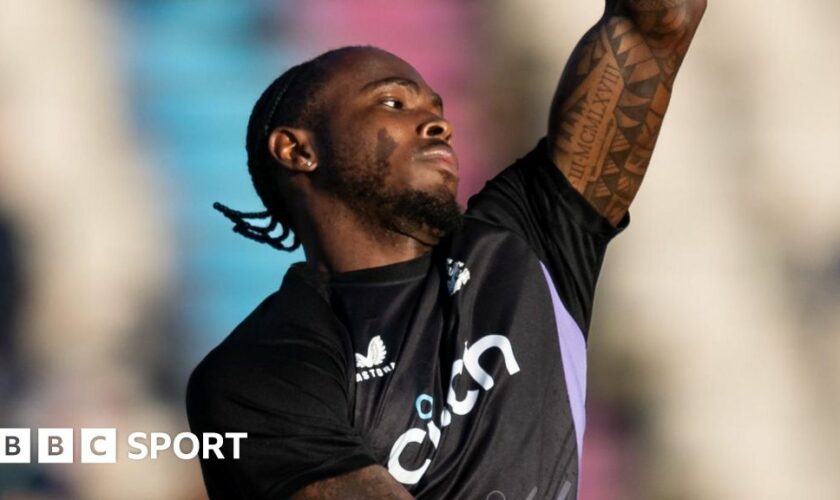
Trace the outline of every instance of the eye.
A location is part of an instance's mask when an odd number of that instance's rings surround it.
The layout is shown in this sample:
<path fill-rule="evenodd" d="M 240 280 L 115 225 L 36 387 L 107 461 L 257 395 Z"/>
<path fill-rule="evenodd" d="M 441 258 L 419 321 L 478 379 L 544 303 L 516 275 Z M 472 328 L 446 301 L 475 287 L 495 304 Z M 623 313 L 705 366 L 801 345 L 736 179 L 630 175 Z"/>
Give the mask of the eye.
<path fill-rule="evenodd" d="M 384 106 L 389 107 L 395 109 L 403 109 L 404 106 L 402 101 L 398 99 L 394 98 L 384 98 L 381 102 Z"/>

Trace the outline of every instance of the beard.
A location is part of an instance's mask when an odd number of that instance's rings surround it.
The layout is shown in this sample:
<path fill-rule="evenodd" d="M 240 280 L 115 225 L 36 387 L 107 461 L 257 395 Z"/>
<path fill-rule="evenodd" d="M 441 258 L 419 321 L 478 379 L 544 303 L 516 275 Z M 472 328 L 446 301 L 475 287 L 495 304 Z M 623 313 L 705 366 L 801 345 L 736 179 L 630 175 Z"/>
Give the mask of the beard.
<path fill-rule="evenodd" d="M 384 213 L 380 215 L 380 221 L 387 229 L 406 234 L 412 234 L 418 231 L 426 230 L 437 239 L 461 227 L 463 218 L 461 207 L 449 192 L 438 195 L 418 190 L 407 190 L 402 192 L 386 193 L 379 197 L 379 202 L 384 209 Z"/>
<path fill-rule="evenodd" d="M 443 185 L 434 190 L 400 189 L 386 184 L 391 167 L 389 158 L 397 145 L 382 129 L 375 148 L 358 147 L 351 151 L 332 144 L 327 149 L 327 162 L 333 172 L 328 182 L 329 189 L 367 222 L 390 231 L 408 235 L 425 232 L 438 239 L 462 226 L 463 213 L 453 194 Z"/>

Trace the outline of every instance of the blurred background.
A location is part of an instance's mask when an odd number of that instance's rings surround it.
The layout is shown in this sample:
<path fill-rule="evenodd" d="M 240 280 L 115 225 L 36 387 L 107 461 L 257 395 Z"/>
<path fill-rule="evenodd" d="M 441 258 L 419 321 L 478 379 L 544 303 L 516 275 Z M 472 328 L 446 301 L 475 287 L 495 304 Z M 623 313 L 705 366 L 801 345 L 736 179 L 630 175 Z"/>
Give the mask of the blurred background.
<path fill-rule="evenodd" d="M 281 253 L 237 236 L 210 205 L 217 200 L 241 209 L 262 209 L 246 175 L 244 137 L 249 110 L 266 85 L 289 66 L 344 44 L 376 44 L 409 60 L 445 99 L 464 173 L 460 195 L 462 203 L 492 175 L 531 148 L 544 131 L 551 94 L 570 50 L 603 9 L 601 2 L 328 0 L 290 1 L 177 0 L 97 1 L 0 0 L 0 427 L 118 427 L 121 431 L 186 431 L 183 397 L 189 371 L 263 298 L 277 288 L 288 265 L 303 255 Z M 840 499 L 840 214 L 838 143 L 840 139 L 840 4 L 833 0 L 712 1 L 680 77 L 648 178 L 632 211 L 633 223 L 613 244 L 604 266 L 590 339 L 589 412 L 581 498 L 585 500 Z M 169 453 L 159 459 L 104 465 L 0 465 L 0 499 L 204 499 L 198 463 L 177 460 Z"/>

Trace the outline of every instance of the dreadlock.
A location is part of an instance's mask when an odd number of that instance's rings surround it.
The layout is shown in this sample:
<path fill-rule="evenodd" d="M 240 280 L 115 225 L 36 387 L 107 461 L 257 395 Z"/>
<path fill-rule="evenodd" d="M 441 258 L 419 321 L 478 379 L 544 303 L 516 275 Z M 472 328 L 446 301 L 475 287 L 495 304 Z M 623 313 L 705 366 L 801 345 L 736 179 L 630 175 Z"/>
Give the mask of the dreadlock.
<path fill-rule="evenodd" d="M 278 250 L 293 251 L 302 244 L 294 231 L 288 207 L 284 201 L 283 190 L 284 177 L 268 150 L 268 139 L 272 131 L 278 127 L 285 126 L 314 129 L 317 125 L 321 115 L 317 101 L 318 93 L 330 77 L 331 63 L 336 57 L 359 47 L 341 47 L 324 53 L 313 59 L 290 68 L 271 83 L 256 102 L 249 119 L 246 141 L 248 169 L 255 189 L 267 211 L 257 212 L 240 212 L 217 202 L 212 206 L 234 223 L 233 231 L 255 241 L 267 244 Z M 265 224 L 256 224 L 249 221 L 269 219 Z M 285 243 L 291 234 L 293 238 L 290 244 Z M 281 232 L 276 235 L 271 234 L 279 227 Z"/>

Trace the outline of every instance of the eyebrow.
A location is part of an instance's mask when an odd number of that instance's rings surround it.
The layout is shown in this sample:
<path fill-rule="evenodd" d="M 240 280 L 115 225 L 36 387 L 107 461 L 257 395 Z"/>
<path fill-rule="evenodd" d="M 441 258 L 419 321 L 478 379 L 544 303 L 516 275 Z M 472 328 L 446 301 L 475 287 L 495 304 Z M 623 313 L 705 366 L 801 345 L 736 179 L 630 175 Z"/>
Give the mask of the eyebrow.
<path fill-rule="evenodd" d="M 410 79 L 395 76 L 393 77 L 387 77 L 367 83 L 362 88 L 362 92 L 369 92 L 381 87 L 391 85 L 396 85 L 405 87 L 417 94 L 420 94 L 421 90 L 420 85 L 416 82 Z M 443 110 L 443 100 L 439 94 L 432 92 L 432 101 L 435 106 L 442 110 Z"/>

